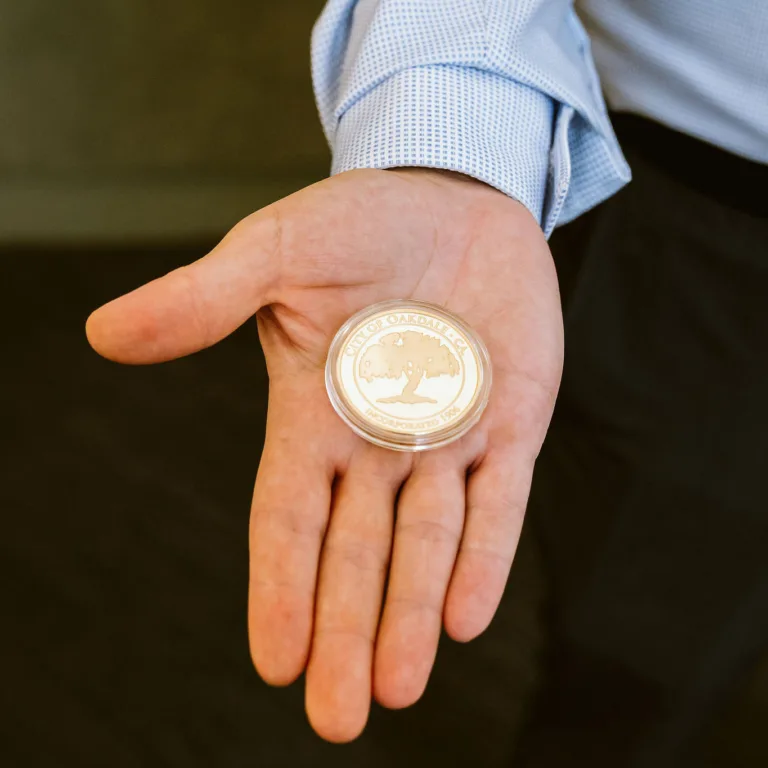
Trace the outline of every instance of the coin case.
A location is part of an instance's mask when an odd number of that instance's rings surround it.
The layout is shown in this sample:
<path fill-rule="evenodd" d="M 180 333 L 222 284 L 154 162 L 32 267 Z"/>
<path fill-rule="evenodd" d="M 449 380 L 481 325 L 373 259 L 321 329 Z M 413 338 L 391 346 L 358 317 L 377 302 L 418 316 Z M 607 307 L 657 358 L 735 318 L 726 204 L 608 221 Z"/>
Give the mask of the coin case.
<path fill-rule="evenodd" d="M 351 317 L 342 325 L 330 345 L 325 372 L 326 388 L 332 405 L 338 414 L 355 433 L 378 446 L 401 451 L 421 451 L 446 445 L 458 439 L 478 422 L 488 402 L 492 378 L 490 356 L 481 338 L 464 320 L 439 305 L 407 299 L 381 302 L 365 308 Z"/>

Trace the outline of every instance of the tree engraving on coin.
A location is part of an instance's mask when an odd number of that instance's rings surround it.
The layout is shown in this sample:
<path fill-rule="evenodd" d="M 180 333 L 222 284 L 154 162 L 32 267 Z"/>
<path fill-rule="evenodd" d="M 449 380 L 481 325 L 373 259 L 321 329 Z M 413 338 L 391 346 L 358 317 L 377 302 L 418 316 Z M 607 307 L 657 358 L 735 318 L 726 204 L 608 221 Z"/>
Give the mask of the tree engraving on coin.
<path fill-rule="evenodd" d="M 326 387 L 332 405 L 349 426 L 362 437 L 380 446 L 397 450 L 423 450 L 447 444 L 458 438 L 477 422 L 487 402 L 491 379 L 490 361 L 482 341 L 459 317 L 439 306 L 414 300 L 396 300 L 377 304 L 352 316 L 339 330 L 330 346 L 326 371 Z"/>
<path fill-rule="evenodd" d="M 368 347 L 360 360 L 359 375 L 369 383 L 378 378 L 400 379 L 404 374 L 407 380 L 402 392 L 393 396 L 377 398 L 378 403 L 396 403 L 411 404 L 428 403 L 437 404 L 437 399 L 417 394 L 416 390 L 423 379 L 447 375 L 452 377 L 458 375 L 460 370 L 459 362 L 453 354 L 439 339 L 417 331 L 408 330 L 388 334 L 382 337 L 379 342 Z"/>

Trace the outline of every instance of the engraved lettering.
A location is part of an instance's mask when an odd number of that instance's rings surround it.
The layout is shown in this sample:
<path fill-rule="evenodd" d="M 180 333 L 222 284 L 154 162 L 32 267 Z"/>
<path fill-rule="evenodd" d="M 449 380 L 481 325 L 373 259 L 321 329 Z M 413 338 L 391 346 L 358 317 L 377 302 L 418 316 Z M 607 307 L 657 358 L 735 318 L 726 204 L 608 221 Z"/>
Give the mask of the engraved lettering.
<path fill-rule="evenodd" d="M 367 417 L 389 427 L 405 431 L 418 431 L 436 427 L 439 423 L 438 419 L 434 418 L 425 420 L 420 422 L 407 422 L 390 417 L 376 411 L 369 407 L 366 413 Z"/>
<path fill-rule="evenodd" d="M 460 413 L 460 408 L 456 406 L 452 406 L 442 413 L 441 416 L 444 422 L 449 421 Z"/>

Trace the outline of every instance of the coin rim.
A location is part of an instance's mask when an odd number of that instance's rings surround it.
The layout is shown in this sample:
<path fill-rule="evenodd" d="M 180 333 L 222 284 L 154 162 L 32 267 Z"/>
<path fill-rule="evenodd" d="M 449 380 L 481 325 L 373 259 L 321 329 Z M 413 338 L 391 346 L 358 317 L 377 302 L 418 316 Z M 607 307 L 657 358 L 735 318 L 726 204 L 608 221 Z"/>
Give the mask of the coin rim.
<path fill-rule="evenodd" d="M 416 452 L 441 447 L 457 440 L 469 431 L 479 420 L 488 404 L 492 381 L 492 367 L 488 350 L 480 337 L 462 318 L 439 305 L 424 301 L 409 299 L 399 299 L 380 302 L 358 311 L 345 321 L 335 335 L 330 345 L 325 368 L 325 378 L 326 390 L 333 408 L 346 424 L 357 434 L 372 443 L 389 449 L 406 452 Z M 371 317 L 394 307 L 413 307 L 438 316 L 464 333 L 478 361 L 478 372 L 479 380 L 474 398 L 468 407 L 464 418 L 426 435 L 410 435 L 363 422 L 361 418 L 348 402 L 345 389 L 337 379 L 337 365 L 338 355 L 351 330 Z"/>

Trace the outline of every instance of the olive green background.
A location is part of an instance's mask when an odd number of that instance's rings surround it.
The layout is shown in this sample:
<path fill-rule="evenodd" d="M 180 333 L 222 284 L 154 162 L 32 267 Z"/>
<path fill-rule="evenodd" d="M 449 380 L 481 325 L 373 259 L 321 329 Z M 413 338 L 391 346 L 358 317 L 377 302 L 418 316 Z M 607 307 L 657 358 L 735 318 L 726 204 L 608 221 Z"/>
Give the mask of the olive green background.
<path fill-rule="evenodd" d="M 311 90 L 309 47 L 310 30 L 323 5 L 322 0 L 282 0 L 278 2 L 227 0 L 0 0 L 0 242 L 149 240 L 206 236 L 222 231 L 253 210 L 326 174 L 330 161 Z"/>

